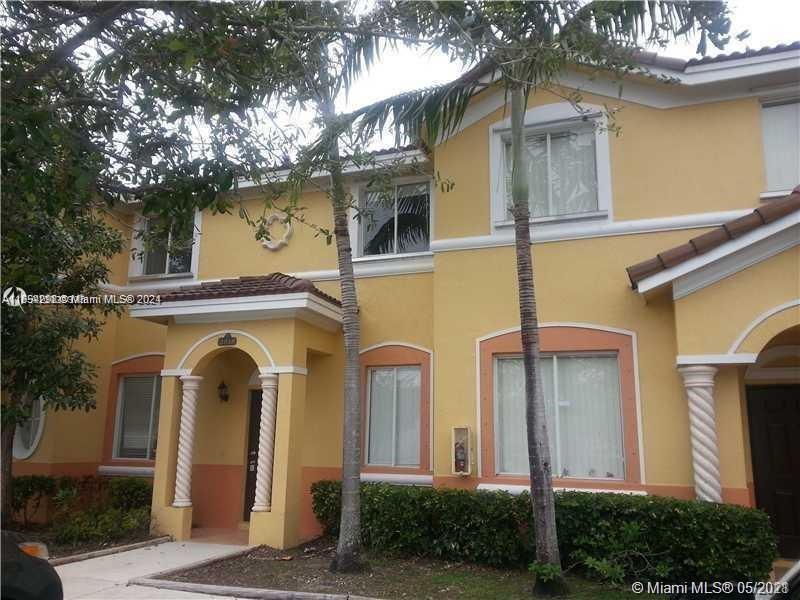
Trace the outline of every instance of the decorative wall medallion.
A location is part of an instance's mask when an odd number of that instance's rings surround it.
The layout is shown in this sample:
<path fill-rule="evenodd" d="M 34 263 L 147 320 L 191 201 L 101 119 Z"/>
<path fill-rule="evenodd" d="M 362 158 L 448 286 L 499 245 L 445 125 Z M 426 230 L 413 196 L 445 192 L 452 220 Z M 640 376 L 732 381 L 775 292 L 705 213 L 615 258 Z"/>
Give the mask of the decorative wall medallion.
<path fill-rule="evenodd" d="M 237 343 L 237 338 L 233 336 L 229 333 L 225 333 L 224 335 L 218 338 L 218 346 L 235 346 Z"/>
<path fill-rule="evenodd" d="M 273 224 L 278 223 L 284 225 L 284 233 L 282 237 L 272 237 L 268 240 L 263 240 L 262 243 L 264 247 L 275 252 L 288 244 L 288 240 L 292 237 L 293 229 L 291 223 L 284 222 L 284 217 L 276 213 L 275 213 L 266 218 L 266 228 L 269 232 Z"/>

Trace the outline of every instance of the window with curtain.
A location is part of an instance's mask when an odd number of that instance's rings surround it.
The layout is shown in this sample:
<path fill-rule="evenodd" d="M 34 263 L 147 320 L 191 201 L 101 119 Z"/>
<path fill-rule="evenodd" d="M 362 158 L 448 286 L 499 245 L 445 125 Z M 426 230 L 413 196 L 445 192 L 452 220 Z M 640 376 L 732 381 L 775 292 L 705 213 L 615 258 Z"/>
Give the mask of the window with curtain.
<path fill-rule="evenodd" d="M 118 409 L 115 458 L 144 459 L 155 459 L 158 423 L 161 376 L 152 375 L 123 376 L 120 386 L 120 394 Z"/>
<path fill-rule="evenodd" d="M 166 235 L 166 239 L 153 239 L 152 232 L 166 229 L 166 225 L 161 221 L 155 218 L 149 218 L 146 222 L 146 230 L 150 233 L 146 234 L 147 244 L 143 259 L 143 274 L 148 275 L 188 273 L 191 268 L 192 246 L 194 226 L 193 221 L 188 219 L 172 225 Z"/>
<path fill-rule="evenodd" d="M 367 369 L 368 405 L 368 426 L 367 463 L 371 465 L 414 467 L 420 467 L 420 417 L 421 395 L 421 370 L 419 366 L 399 366 L 397 367 L 375 367 Z"/>
<path fill-rule="evenodd" d="M 25 459 L 30 457 L 35 451 L 40 440 L 44 423 L 44 413 L 43 400 L 40 398 L 31 402 L 30 409 L 30 415 L 25 421 L 17 425 L 15 430 L 13 442 L 12 453 L 13 457 L 17 459 Z"/>
<path fill-rule="evenodd" d="M 362 247 L 362 255 L 367 256 L 372 255 L 399 254 L 429 251 L 430 203 L 429 182 L 395 185 L 389 190 L 374 191 L 366 190 L 360 213 L 360 220 Z"/>
<path fill-rule="evenodd" d="M 618 360 L 615 355 L 557 355 L 541 357 L 539 368 L 544 394 L 553 473 L 557 477 L 625 479 L 622 422 Z M 504 474 L 529 474 L 525 413 L 523 361 L 521 357 L 495 357 L 494 374 L 495 388 L 494 395 L 496 472 Z"/>
<path fill-rule="evenodd" d="M 762 109 L 762 129 L 765 165 L 767 188 L 768 192 L 788 192 L 800 183 L 800 101 L 795 101 L 766 105 Z"/>
<path fill-rule="evenodd" d="M 530 133 L 525 136 L 525 151 L 529 157 L 527 175 L 529 188 L 529 202 L 531 218 L 569 215 L 598 211 L 595 135 L 593 127 L 588 126 L 564 130 Z M 512 165 L 511 141 L 508 137 L 505 141 L 505 191 L 507 207 L 512 205 L 512 187 L 511 183 Z"/>

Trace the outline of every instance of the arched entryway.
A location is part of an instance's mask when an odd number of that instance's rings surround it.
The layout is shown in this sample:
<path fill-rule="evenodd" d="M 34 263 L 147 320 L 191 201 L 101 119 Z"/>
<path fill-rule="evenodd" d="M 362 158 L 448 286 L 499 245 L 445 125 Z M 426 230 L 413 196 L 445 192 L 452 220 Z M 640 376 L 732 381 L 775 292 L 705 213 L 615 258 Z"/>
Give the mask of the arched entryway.
<path fill-rule="evenodd" d="M 202 377 L 198 392 L 191 486 L 193 510 L 192 528 L 204 530 L 239 530 L 244 522 L 249 520 L 249 506 L 244 519 L 245 490 L 248 477 L 248 446 L 253 445 L 257 450 L 259 410 L 255 415 L 255 439 L 250 439 L 252 413 L 249 384 L 250 375 L 257 367 L 253 358 L 242 349 L 230 348 L 216 351 L 205 356 L 192 371 L 192 375 Z"/>
<path fill-rule="evenodd" d="M 749 427 L 752 470 L 756 505 L 769 513 L 778 538 L 780 555 L 789 558 L 800 558 L 800 324 L 788 328 L 774 336 L 759 353 L 756 363 L 747 368 L 745 379 Z"/>

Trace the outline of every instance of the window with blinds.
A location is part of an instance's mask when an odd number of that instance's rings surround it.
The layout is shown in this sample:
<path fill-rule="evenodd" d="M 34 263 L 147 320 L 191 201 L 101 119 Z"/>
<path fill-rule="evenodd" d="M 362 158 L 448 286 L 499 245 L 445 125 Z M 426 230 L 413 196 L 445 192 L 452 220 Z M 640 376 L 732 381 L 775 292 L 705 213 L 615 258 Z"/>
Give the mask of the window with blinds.
<path fill-rule="evenodd" d="M 556 355 L 541 357 L 539 369 L 545 400 L 546 416 L 554 477 L 624 479 L 623 434 L 618 360 L 616 355 Z M 527 474 L 529 470 L 525 412 L 523 359 L 516 356 L 495 357 L 494 374 L 495 453 L 497 472 L 503 474 Z"/>
<path fill-rule="evenodd" d="M 558 216 L 594 212 L 598 210 L 598 194 L 595 139 L 595 133 L 593 127 L 581 127 L 567 130 L 532 133 L 525 136 L 525 151 L 528 157 L 528 167 L 525 174 L 528 179 L 530 218 Z M 512 160 L 511 141 L 508 137 L 505 141 L 505 186 L 506 203 L 509 208 L 512 203 Z"/>
<path fill-rule="evenodd" d="M 766 105 L 762 108 L 762 128 L 767 192 L 789 192 L 800 183 L 800 100 L 795 100 L 786 102 Z"/>
<path fill-rule="evenodd" d="M 140 459 L 155 459 L 160 391 L 160 377 L 156 375 L 124 376 L 121 382 L 117 413 L 117 426 L 115 436 L 115 458 Z"/>
<path fill-rule="evenodd" d="M 420 417 L 421 395 L 421 371 L 419 366 L 400 366 L 398 367 L 376 367 L 367 369 L 368 383 L 368 399 L 367 463 L 371 465 L 420 467 Z"/>

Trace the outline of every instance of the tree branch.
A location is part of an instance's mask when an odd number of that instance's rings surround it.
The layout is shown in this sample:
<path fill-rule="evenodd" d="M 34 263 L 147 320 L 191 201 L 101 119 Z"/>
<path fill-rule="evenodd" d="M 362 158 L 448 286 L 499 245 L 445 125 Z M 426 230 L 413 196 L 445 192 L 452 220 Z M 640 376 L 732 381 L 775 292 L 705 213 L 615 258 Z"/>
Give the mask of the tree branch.
<path fill-rule="evenodd" d="M 67 60 L 77 48 L 98 35 L 115 20 L 121 15 L 141 7 L 140 3 L 126 2 L 119 2 L 113 4 L 107 9 L 101 13 L 85 27 L 63 44 L 55 49 L 50 56 L 31 71 L 17 79 L 7 92 L 14 98 L 46 76 L 54 69 Z"/>

